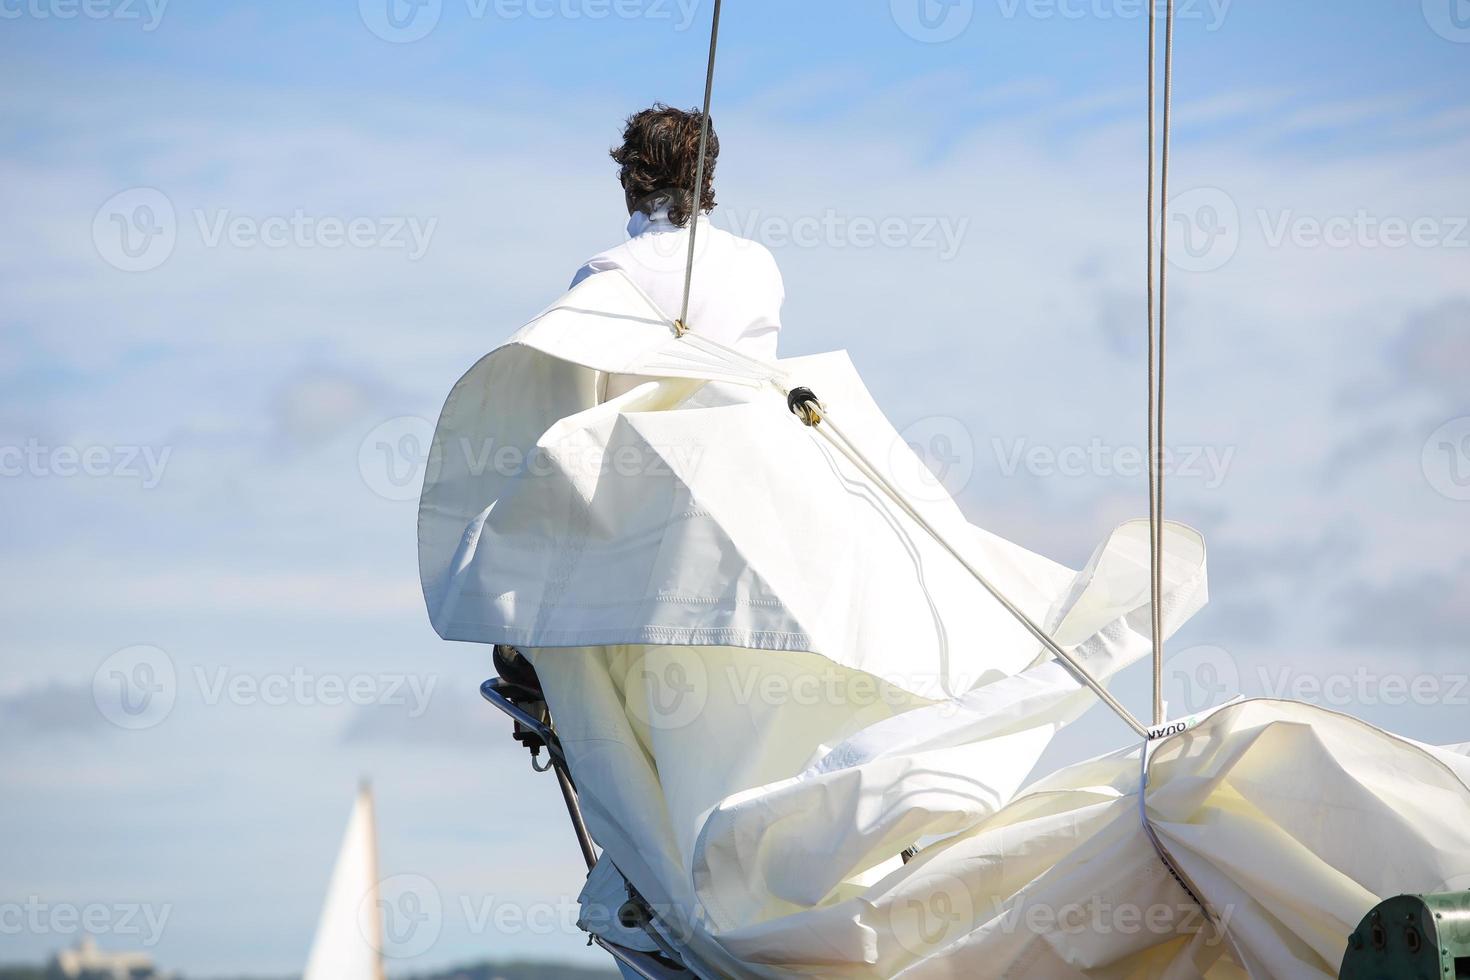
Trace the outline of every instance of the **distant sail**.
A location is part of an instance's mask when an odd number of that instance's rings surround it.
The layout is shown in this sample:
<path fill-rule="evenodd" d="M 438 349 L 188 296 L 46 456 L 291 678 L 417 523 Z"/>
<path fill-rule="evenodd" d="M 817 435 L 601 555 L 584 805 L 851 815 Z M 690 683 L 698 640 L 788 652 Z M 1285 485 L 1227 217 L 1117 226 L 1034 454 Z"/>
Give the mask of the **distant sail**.
<path fill-rule="evenodd" d="M 382 915 L 377 898 L 378 867 L 373 799 L 370 787 L 364 784 L 358 793 L 336 861 L 304 975 L 302 980 L 383 980 L 382 945 Z"/>

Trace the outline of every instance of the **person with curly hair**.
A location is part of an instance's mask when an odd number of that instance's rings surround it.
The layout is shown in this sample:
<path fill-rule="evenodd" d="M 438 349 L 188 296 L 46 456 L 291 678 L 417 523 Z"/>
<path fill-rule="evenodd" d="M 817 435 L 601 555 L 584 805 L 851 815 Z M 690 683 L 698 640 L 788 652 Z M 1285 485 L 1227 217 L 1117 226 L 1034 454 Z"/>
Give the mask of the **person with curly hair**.
<path fill-rule="evenodd" d="M 573 286 L 592 275 L 620 268 L 673 320 L 680 316 L 691 221 L 697 221 L 696 250 L 687 328 L 757 358 L 775 360 L 784 286 L 774 259 L 763 245 L 715 227 L 706 216 L 715 206 L 713 178 L 720 145 L 712 124 L 709 130 L 703 184 L 698 199 L 698 217 L 691 216 L 702 116 L 698 110 L 682 111 L 660 103 L 631 115 L 624 125 L 621 145 L 611 150 L 628 209 L 627 241 L 591 257 L 574 276 Z"/>

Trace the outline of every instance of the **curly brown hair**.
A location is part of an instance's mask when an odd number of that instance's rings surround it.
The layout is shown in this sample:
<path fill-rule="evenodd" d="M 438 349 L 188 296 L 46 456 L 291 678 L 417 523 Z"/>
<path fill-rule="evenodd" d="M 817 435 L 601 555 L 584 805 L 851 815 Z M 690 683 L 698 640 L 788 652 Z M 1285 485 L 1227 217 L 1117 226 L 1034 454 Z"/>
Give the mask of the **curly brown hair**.
<path fill-rule="evenodd" d="M 622 145 L 609 151 L 613 160 L 619 164 L 619 177 L 630 213 L 640 210 L 651 213 L 667 203 L 671 222 L 680 227 L 686 226 L 690 215 L 689 201 L 696 174 L 702 113 L 697 110 L 679 110 L 657 102 L 651 107 L 636 113 L 625 120 Z M 712 186 L 714 169 L 719 152 L 719 141 L 711 121 L 699 207 L 701 212 L 710 212 L 716 204 Z"/>

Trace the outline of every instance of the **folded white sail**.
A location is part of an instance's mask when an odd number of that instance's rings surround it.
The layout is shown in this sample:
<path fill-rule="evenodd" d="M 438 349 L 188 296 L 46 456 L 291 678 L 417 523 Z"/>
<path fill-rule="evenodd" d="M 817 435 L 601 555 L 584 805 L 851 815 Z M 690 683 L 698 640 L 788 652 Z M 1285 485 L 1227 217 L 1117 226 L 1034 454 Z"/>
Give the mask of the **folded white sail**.
<path fill-rule="evenodd" d="M 1139 748 L 1109 754 L 1020 789 L 1050 737 L 1097 701 L 964 567 L 968 563 L 1102 681 L 1150 652 L 1148 525 L 1136 521 L 1114 530 L 1082 570 L 1070 570 L 968 524 L 948 496 L 913 481 L 923 466 L 875 406 L 845 355 L 829 354 L 764 365 L 673 331 L 672 326 L 620 273 L 591 276 L 470 371 L 451 392 L 436 433 L 420 513 L 420 565 L 431 621 L 445 638 L 519 645 L 535 663 L 604 861 L 586 901 L 619 895 L 619 874 L 653 905 L 661 930 L 707 976 L 936 977 L 1330 977 L 1351 927 L 1378 898 L 1404 890 L 1431 890 L 1470 871 L 1466 757 L 1414 745 L 1352 720 L 1294 703 L 1256 702 L 1228 707 L 1181 734 L 1154 742 L 1144 807 Z M 1172 523 L 1166 529 L 1163 617 L 1170 633 L 1205 601 L 1204 544 L 1195 532 Z M 847 455 L 789 414 L 784 391 L 810 387 L 859 453 Z M 603 397 L 612 374 L 648 379 L 609 401 Z M 584 909 L 590 929 L 615 910 Z M 905 865 L 899 853 L 918 842 L 919 858 Z"/>
<path fill-rule="evenodd" d="M 794 419 L 781 393 L 762 379 L 778 374 L 816 391 L 865 453 L 910 487 L 924 466 L 878 410 L 844 354 L 829 354 L 762 366 L 681 338 L 625 277 L 616 272 L 592 276 L 471 370 L 449 395 L 434 439 L 420 511 L 420 567 L 431 620 L 444 638 L 545 647 L 670 644 L 811 652 L 923 696 L 948 697 L 1036 662 L 1042 648 L 978 583 L 863 472 Z M 913 503 L 1031 618 L 1060 617 L 1059 599 L 1073 586 L 1074 572 L 967 524 L 947 494 L 927 492 Z M 1177 619 L 1202 602 L 1202 551 L 1196 540 L 1178 560 Z M 650 376 L 649 382 L 605 403 L 598 389 L 608 373 Z"/>

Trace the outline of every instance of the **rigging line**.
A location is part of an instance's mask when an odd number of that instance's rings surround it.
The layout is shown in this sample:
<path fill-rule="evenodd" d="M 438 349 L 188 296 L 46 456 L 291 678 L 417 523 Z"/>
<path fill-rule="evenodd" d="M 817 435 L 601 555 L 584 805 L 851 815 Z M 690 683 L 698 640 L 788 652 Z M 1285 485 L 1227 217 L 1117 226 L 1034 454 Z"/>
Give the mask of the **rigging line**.
<path fill-rule="evenodd" d="M 702 194 L 710 120 L 710 112 L 721 5 L 721 0 L 714 0 L 705 85 L 697 163 L 694 185 L 691 191 L 689 222 L 689 238 L 681 312 L 675 326 L 677 334 L 681 336 L 688 330 L 687 320 L 695 252 L 695 244 Z"/>
<path fill-rule="evenodd" d="M 977 582 L 1081 683 L 1090 689 L 1136 733 L 1147 740 L 1152 734 L 1078 659 L 1062 648 L 1055 638 L 1033 620 L 1003 593 L 930 522 L 841 429 L 829 412 L 807 388 L 790 388 L 784 371 L 774 365 L 744 355 L 709 338 L 687 333 L 682 342 L 709 353 L 723 356 L 762 375 L 764 380 L 785 398 L 789 409 L 796 413 L 799 402 L 792 401 L 800 395 L 816 409 L 810 420 L 797 414 L 861 471 L 942 548 L 958 561 Z"/>
<path fill-rule="evenodd" d="M 1158 525 L 1155 543 L 1157 575 L 1153 583 L 1157 673 L 1161 680 L 1164 643 L 1162 628 L 1162 581 L 1164 557 L 1165 486 L 1166 478 L 1163 467 L 1166 412 L 1165 403 L 1167 316 L 1168 207 L 1170 153 L 1172 134 L 1172 87 L 1174 23 L 1175 1 L 1167 0 L 1165 21 L 1162 141 L 1160 168 L 1160 202 L 1158 322 L 1156 421 L 1156 443 L 1159 473 L 1157 479 L 1156 500 Z"/>
<path fill-rule="evenodd" d="M 1162 148 L 1159 158 L 1159 192 L 1157 213 L 1155 208 L 1154 185 L 1156 95 L 1156 7 L 1150 2 L 1149 75 L 1148 302 L 1148 422 L 1151 627 L 1153 650 L 1153 715 L 1156 726 L 1165 720 L 1162 684 L 1164 649 L 1162 599 L 1162 579 L 1164 555 L 1164 510 L 1165 370 L 1167 294 L 1168 177 L 1171 135 L 1174 0 L 1165 0 Z M 1158 241 L 1157 258 L 1157 327 L 1155 331 L 1155 295 L 1154 291 L 1155 253 L 1153 243 L 1157 220 Z"/>
<path fill-rule="evenodd" d="M 811 427 L 852 462 L 953 558 L 1035 639 L 1039 642 L 1081 683 L 1088 687 L 1136 733 L 1147 741 L 1151 733 L 1090 671 L 1002 592 L 958 549 L 924 517 L 901 490 L 892 484 L 844 432 L 824 408 L 817 424 Z"/>
<path fill-rule="evenodd" d="M 1161 575 L 1157 557 L 1158 502 L 1157 495 L 1157 471 L 1154 444 L 1156 404 L 1155 357 L 1155 242 L 1156 220 L 1155 200 L 1156 122 L 1156 20 L 1157 0 L 1149 0 L 1148 26 L 1147 89 L 1147 251 L 1146 255 L 1147 305 L 1147 340 L 1146 351 L 1147 399 L 1146 442 L 1149 526 L 1149 552 L 1152 650 L 1153 658 L 1152 715 L 1155 726 L 1163 722 L 1162 662 L 1155 589 Z"/>

